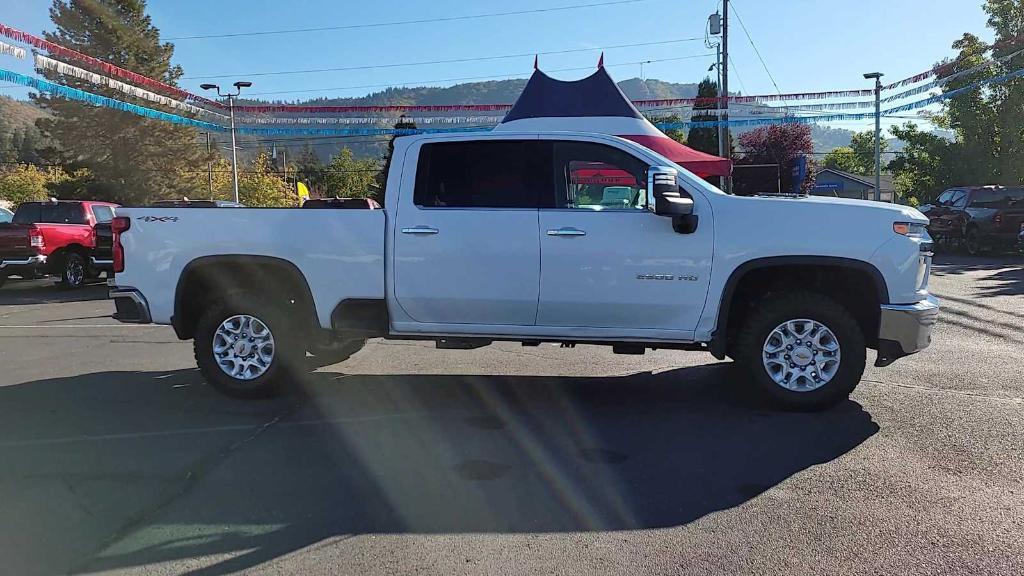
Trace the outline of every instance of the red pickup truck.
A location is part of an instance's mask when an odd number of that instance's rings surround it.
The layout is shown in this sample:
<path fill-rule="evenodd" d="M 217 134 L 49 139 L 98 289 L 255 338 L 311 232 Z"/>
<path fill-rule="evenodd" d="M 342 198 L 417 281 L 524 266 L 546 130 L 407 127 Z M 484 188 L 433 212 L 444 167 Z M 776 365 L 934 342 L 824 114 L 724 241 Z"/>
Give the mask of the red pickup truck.
<path fill-rule="evenodd" d="M 34 278 L 49 274 L 59 276 L 62 287 L 73 288 L 81 287 L 88 278 L 97 276 L 101 272 L 112 270 L 112 240 L 109 224 L 115 214 L 116 204 L 93 201 L 52 201 L 28 202 L 19 205 L 10 223 L 0 223 L 0 286 L 10 276 Z"/>

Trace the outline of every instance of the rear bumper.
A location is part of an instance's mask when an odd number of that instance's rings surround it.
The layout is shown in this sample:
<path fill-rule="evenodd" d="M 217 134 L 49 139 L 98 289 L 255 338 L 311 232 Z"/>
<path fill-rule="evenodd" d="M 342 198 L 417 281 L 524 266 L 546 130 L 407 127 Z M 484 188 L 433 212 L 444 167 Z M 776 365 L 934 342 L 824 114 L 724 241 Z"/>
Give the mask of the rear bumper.
<path fill-rule="evenodd" d="M 13 257 L 0 259 L 0 271 L 6 274 L 21 274 L 27 272 L 32 272 L 32 273 L 45 271 L 47 263 L 47 256 L 43 255 L 31 255 L 33 256 Z"/>
<path fill-rule="evenodd" d="M 94 256 L 90 258 L 90 263 L 94 270 L 108 271 L 106 270 L 113 271 L 113 260 L 109 259 L 99 259 Z"/>
<path fill-rule="evenodd" d="M 908 305 L 881 305 L 878 354 L 875 366 L 885 366 L 904 356 L 915 353 L 927 347 L 931 341 L 931 333 L 939 314 L 939 301 L 931 295 L 924 300 Z"/>
<path fill-rule="evenodd" d="M 151 323 L 151 316 L 148 304 L 144 296 L 137 289 L 130 287 L 121 287 L 108 283 L 110 290 L 107 296 L 115 302 L 115 312 L 112 317 L 116 320 L 125 323 Z"/>

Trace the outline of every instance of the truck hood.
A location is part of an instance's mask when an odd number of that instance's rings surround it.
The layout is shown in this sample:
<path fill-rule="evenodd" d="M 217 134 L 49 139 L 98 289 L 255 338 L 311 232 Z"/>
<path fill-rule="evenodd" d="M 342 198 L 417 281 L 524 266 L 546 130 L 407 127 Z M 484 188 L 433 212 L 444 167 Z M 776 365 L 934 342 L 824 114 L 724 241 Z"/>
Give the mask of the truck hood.
<path fill-rule="evenodd" d="M 867 218 L 876 218 L 880 220 L 886 220 L 927 224 L 929 219 L 916 208 L 895 204 L 866 200 L 812 196 L 789 197 L 775 196 L 755 196 L 749 198 L 754 201 L 777 204 L 790 204 L 794 203 L 804 206 L 813 206 L 822 210 L 835 210 L 840 212 L 857 213 Z"/>

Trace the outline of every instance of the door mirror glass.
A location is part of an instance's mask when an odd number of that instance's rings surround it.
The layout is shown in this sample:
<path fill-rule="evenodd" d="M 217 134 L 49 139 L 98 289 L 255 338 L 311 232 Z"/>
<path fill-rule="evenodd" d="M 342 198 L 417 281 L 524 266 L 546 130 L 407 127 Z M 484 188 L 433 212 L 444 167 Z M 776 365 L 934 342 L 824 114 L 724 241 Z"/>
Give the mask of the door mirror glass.
<path fill-rule="evenodd" d="M 654 201 L 654 210 L 657 215 L 672 216 L 688 215 L 693 213 L 693 199 L 682 193 L 677 180 L 678 173 L 675 168 L 656 166 L 650 168 L 648 172 L 648 186 Z"/>

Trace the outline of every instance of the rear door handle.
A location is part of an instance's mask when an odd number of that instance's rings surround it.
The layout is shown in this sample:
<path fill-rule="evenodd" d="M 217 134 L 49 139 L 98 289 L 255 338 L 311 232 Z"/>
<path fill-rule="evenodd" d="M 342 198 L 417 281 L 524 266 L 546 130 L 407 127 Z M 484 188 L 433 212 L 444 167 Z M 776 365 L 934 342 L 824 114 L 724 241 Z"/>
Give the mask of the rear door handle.
<path fill-rule="evenodd" d="M 547 235 L 552 236 L 585 236 L 587 232 L 574 228 L 568 227 L 558 228 L 560 229 L 547 230 Z"/>
<path fill-rule="evenodd" d="M 438 229 L 425 226 L 415 226 L 417 227 L 406 228 L 402 228 L 401 232 L 405 234 L 436 234 L 440 231 Z"/>

